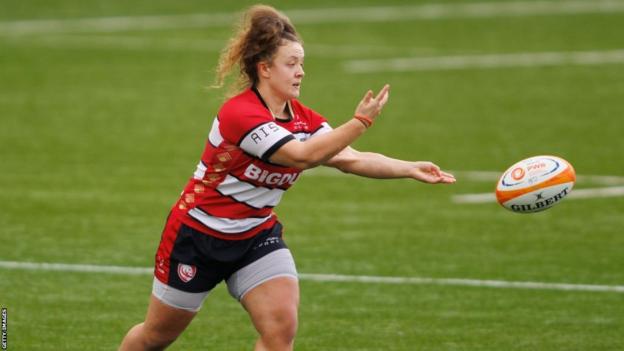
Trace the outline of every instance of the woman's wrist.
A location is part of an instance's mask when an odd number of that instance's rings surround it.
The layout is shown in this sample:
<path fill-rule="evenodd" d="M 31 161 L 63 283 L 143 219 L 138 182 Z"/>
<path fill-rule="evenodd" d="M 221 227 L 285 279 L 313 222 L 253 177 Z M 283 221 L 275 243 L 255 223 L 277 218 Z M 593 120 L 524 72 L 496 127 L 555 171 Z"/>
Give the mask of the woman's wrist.
<path fill-rule="evenodd" d="M 366 128 L 370 128 L 371 127 L 373 123 L 373 119 L 365 115 L 356 113 L 353 117 L 355 119 L 362 123 Z"/>

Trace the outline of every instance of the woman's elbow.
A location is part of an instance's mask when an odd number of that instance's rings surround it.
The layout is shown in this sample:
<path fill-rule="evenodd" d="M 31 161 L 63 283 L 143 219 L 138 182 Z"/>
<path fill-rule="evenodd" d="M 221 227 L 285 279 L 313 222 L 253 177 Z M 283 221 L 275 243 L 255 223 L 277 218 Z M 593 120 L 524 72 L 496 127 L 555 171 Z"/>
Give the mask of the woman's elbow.
<path fill-rule="evenodd" d="M 284 166 L 296 168 L 304 170 L 316 167 L 323 163 L 323 159 L 313 152 L 309 152 L 301 145 L 286 145 L 278 150 L 270 159 L 271 162 Z"/>
<path fill-rule="evenodd" d="M 305 170 L 317 167 L 319 165 L 318 164 L 305 160 L 301 159 L 303 160 L 293 160 L 282 165 L 295 168 L 302 170 Z"/>
<path fill-rule="evenodd" d="M 324 160 L 318 157 L 315 157 L 315 155 L 300 155 L 299 157 L 295 157 L 292 161 L 295 166 L 294 167 L 304 170 L 314 168 L 321 165 L 321 163 L 322 165 Z"/>

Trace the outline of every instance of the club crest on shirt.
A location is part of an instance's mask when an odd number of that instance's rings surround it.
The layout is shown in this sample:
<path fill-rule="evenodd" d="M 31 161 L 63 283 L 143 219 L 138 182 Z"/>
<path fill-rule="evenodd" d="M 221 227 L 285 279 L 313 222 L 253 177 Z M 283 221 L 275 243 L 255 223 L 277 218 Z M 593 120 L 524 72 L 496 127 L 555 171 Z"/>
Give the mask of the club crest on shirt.
<path fill-rule="evenodd" d="M 294 123 L 294 128 L 297 130 L 308 130 L 308 123 L 305 121 L 300 120 L 296 120 Z"/>
<path fill-rule="evenodd" d="M 185 283 L 188 282 L 193 279 L 197 271 L 197 269 L 195 266 L 179 263 L 177 268 L 177 272 L 180 279 L 182 281 Z"/>

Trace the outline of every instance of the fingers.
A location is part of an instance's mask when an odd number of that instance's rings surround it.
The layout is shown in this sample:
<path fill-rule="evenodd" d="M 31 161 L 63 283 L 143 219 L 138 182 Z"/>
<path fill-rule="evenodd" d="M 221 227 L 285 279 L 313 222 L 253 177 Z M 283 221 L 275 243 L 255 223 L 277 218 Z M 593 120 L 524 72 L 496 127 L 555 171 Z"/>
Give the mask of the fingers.
<path fill-rule="evenodd" d="M 375 118 L 381 111 L 383 107 L 388 100 L 388 94 L 390 86 L 386 83 L 376 96 L 374 94 L 372 90 L 368 90 L 356 109 L 356 114 L 361 114 L 367 116 L 371 118 Z"/>
<path fill-rule="evenodd" d="M 456 182 L 456 181 L 455 177 L 452 174 L 442 171 L 440 173 L 439 179 L 439 183 L 451 184 Z"/>
<path fill-rule="evenodd" d="M 456 180 L 454 177 L 438 176 L 430 175 L 426 182 L 433 184 L 452 184 L 456 182 Z"/>
<path fill-rule="evenodd" d="M 378 94 L 375 99 L 376 101 L 381 102 L 385 100 L 387 101 L 389 90 L 390 87 L 389 84 L 385 84 Z"/>
<path fill-rule="evenodd" d="M 377 95 L 373 98 L 374 94 L 372 90 L 368 90 L 362 100 L 363 102 L 368 104 L 369 103 L 373 100 L 378 104 L 385 104 L 385 103 L 388 99 L 390 85 L 386 84 L 384 86 Z"/>
<path fill-rule="evenodd" d="M 442 171 L 441 174 L 444 177 L 455 179 L 455 176 L 453 174 Z"/>
<path fill-rule="evenodd" d="M 389 98 L 389 93 L 388 91 L 379 103 L 382 108 L 387 102 Z"/>
<path fill-rule="evenodd" d="M 431 162 L 426 161 L 422 161 L 416 163 L 418 171 L 415 178 L 422 181 L 433 184 L 451 184 L 457 182 L 453 174 L 446 172 L 441 170 L 439 166 Z"/>
<path fill-rule="evenodd" d="M 451 184 L 456 182 L 456 179 L 453 177 L 443 176 L 440 182 L 443 183 L 447 184 Z"/>

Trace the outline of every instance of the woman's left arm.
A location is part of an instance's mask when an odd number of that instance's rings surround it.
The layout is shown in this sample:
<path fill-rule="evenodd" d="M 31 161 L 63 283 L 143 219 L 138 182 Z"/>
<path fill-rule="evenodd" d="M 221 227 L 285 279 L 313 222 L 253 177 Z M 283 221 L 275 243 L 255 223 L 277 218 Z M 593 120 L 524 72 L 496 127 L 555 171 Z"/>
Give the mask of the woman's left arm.
<path fill-rule="evenodd" d="M 376 153 L 358 151 L 350 147 L 347 147 L 324 164 L 338 169 L 343 172 L 371 178 L 385 179 L 398 178 L 412 178 L 429 184 L 443 183 L 450 184 L 456 182 L 455 178 L 452 174 L 443 171 L 436 165 L 430 162 L 424 161 L 407 161 L 395 159 Z"/>

